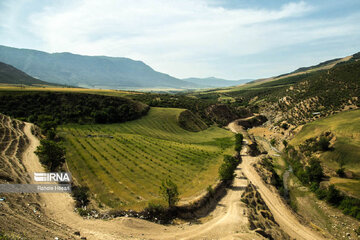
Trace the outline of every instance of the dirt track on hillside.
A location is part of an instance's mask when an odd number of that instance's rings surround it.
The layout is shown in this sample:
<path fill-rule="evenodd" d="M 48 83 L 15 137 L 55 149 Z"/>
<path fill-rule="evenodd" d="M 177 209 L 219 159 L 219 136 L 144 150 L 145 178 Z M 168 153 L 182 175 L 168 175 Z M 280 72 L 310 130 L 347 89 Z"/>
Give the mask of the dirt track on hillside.
<path fill-rule="evenodd" d="M 166 226 L 139 219 L 122 217 L 110 220 L 84 219 L 73 211 L 74 202 L 69 194 L 59 193 L 44 193 L 40 194 L 45 213 L 57 222 L 67 225 L 70 231 L 80 231 L 82 236 L 84 236 L 88 239 L 105 239 L 109 240 L 114 239 L 236 239 L 251 240 L 264 239 L 264 238 L 248 229 L 248 219 L 246 215 L 246 207 L 240 200 L 245 187 L 248 183 L 246 179 L 241 178 L 242 174 L 240 169 L 236 169 L 236 173 L 238 176 L 234 181 L 232 188 L 228 190 L 226 195 L 220 202 L 204 223 L 196 224 L 188 224 L 172 225 Z M 45 171 L 34 152 L 40 141 L 31 133 L 31 124 L 27 123 L 24 130 L 30 142 L 29 146 L 24 153 L 24 163 L 30 175 L 34 172 L 41 172 Z"/>
<path fill-rule="evenodd" d="M 293 238 L 300 240 L 300 239 L 309 240 L 326 240 L 321 235 L 310 228 L 300 223 L 299 221 L 289 208 L 283 201 L 277 193 L 273 191 L 263 182 L 261 178 L 252 165 L 252 163 L 256 162 L 257 158 L 245 155 L 246 156 L 241 156 L 243 160 L 241 166 L 243 174 L 247 177 L 249 181 L 256 186 L 258 191 L 274 216 L 275 219 L 280 226 L 287 234 Z M 232 131 L 236 133 L 238 132 L 238 126 L 233 122 L 228 125 L 228 128 Z"/>

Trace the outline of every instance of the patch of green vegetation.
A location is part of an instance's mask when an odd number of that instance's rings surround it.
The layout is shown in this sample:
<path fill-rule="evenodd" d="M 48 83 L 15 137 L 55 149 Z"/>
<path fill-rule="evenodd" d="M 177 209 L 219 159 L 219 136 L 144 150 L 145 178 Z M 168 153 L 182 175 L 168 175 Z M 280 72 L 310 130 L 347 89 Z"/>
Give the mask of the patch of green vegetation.
<path fill-rule="evenodd" d="M 239 162 L 239 160 L 234 157 L 229 155 L 225 155 L 224 158 L 223 162 L 219 168 L 219 176 L 221 180 L 225 181 L 232 180 L 235 176 L 234 172 Z"/>
<path fill-rule="evenodd" d="M 360 110 L 353 110 L 355 111 L 344 112 L 322 119 L 306 124 L 302 129 L 290 142 L 290 145 L 299 146 L 307 140 L 318 136 L 325 132 L 329 131 L 336 136 L 336 140 L 331 151 L 326 151 L 321 153 L 320 158 L 321 162 L 327 167 L 335 171 L 339 169 L 341 164 L 345 171 L 352 171 L 356 175 L 360 175 Z"/>
<path fill-rule="evenodd" d="M 221 94 L 219 98 L 218 99 L 219 102 L 224 103 L 231 103 L 236 101 L 233 97 L 222 94 Z"/>
<path fill-rule="evenodd" d="M 73 93 L 41 92 L 1 92 L 0 99 L 0 112 L 13 117 L 34 122 L 36 123 L 41 115 L 47 115 L 58 123 L 111 123 L 122 122 L 138 118 L 147 113 L 148 109 L 146 105 L 124 98 L 96 95 Z"/>
<path fill-rule="evenodd" d="M 179 125 L 186 130 L 194 132 L 198 132 L 204 130 L 208 127 L 198 116 L 194 114 L 190 111 L 189 110 L 185 110 L 179 114 L 178 119 Z"/>
<path fill-rule="evenodd" d="M 345 129 L 353 129 L 353 125 L 358 125 L 358 120 L 348 119 L 350 115 L 352 117 L 356 116 L 359 117 L 360 111 L 354 111 L 352 112 L 346 112 L 306 125 L 303 129 L 292 141 L 293 143 L 297 143 L 300 149 L 298 152 L 291 144 L 285 150 L 287 160 L 293 168 L 296 176 L 305 186 L 309 186 L 310 190 L 315 193 L 318 198 L 342 210 L 344 214 L 349 215 L 357 219 L 360 219 L 360 199 L 354 198 L 354 189 L 352 189 L 351 196 L 348 194 L 343 194 L 336 186 L 332 184 L 328 187 L 321 186 L 320 183 L 323 179 L 323 171 L 319 161 L 314 158 L 311 153 L 320 150 L 329 150 L 329 139 L 325 139 L 325 137 L 330 135 L 326 133 L 325 135 L 321 134 L 317 136 L 312 135 L 320 131 L 308 130 L 319 125 L 322 128 L 331 128 L 332 133 L 337 134 L 343 137 L 350 133 L 353 137 L 354 132 L 348 132 L 342 128 L 344 119 L 350 120 Z M 332 166 L 327 162 L 335 159 L 331 159 L 333 151 L 342 151 L 345 149 L 336 149 L 336 143 L 332 151 L 327 151 L 321 155 L 323 165 Z M 330 178 L 330 182 L 337 184 L 344 190 L 347 183 L 354 184 L 354 180 L 349 179 L 348 182 L 345 178 L 341 181 L 334 181 Z M 340 166 L 340 169 L 345 166 L 351 167 L 357 159 L 353 161 L 345 161 L 343 157 L 337 160 Z M 296 137 L 307 139 L 302 143 Z M 327 154 L 327 158 L 323 159 L 323 155 Z M 329 124 L 324 126 L 324 122 Z M 310 134 L 312 138 L 307 138 Z M 354 133 L 360 136 L 357 132 Z M 319 141 L 315 140 L 319 138 Z"/>
<path fill-rule="evenodd" d="M 148 115 L 136 120 L 118 124 L 106 124 L 84 125 L 73 124 L 63 125 L 58 127 L 59 134 L 66 140 L 67 155 L 66 160 L 71 171 L 81 186 L 88 186 L 90 191 L 97 200 L 113 208 L 125 209 L 129 208 L 140 210 L 146 207 L 147 203 L 153 201 L 160 201 L 159 189 L 163 180 L 170 179 L 179 187 L 180 198 L 193 196 L 205 190 L 208 185 L 214 183 L 217 179 L 217 173 L 224 154 L 232 153 L 233 133 L 214 126 L 200 132 L 189 132 L 180 127 L 177 120 L 179 115 L 185 109 L 163 108 L 151 108 Z"/>
<path fill-rule="evenodd" d="M 16 235 L 10 234 L 10 235 L 0 231 L 0 240 L 24 240 L 29 239 L 25 237 L 21 237 Z"/>

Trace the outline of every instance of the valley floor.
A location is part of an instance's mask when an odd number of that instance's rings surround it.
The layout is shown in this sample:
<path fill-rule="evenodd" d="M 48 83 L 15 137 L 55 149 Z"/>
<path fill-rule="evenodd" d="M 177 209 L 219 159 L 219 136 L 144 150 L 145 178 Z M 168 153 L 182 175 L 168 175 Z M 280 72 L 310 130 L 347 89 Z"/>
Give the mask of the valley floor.
<path fill-rule="evenodd" d="M 243 161 L 236 170 L 237 176 L 234 181 L 232 187 L 228 189 L 226 195 L 218 204 L 213 212 L 205 219 L 200 219 L 200 223 L 192 224 L 188 223 L 176 225 L 162 225 L 135 218 L 122 217 L 106 221 L 95 219 L 85 219 L 79 216 L 73 209 L 73 200 L 69 194 L 60 194 L 44 193 L 40 194 L 42 206 L 43 206 L 47 215 L 57 222 L 68 226 L 68 232 L 80 231 L 81 235 L 89 239 L 265 239 L 253 231 L 249 230 L 247 211 L 246 205 L 241 202 L 241 196 L 250 180 L 255 185 L 277 221 L 283 230 L 292 237 L 298 239 L 324 239 L 316 232 L 300 223 L 287 206 L 282 201 L 278 195 L 264 184 L 259 176 L 251 164 L 258 158 L 247 156 L 244 151 Z M 44 170 L 34 152 L 40 141 L 31 133 L 31 124 L 27 123 L 24 129 L 25 133 L 29 139 L 29 145 L 24 154 L 24 163 L 29 173 L 45 171 Z"/>
<path fill-rule="evenodd" d="M 107 221 L 94 219 L 84 219 L 73 211 L 73 200 L 69 194 L 60 194 L 44 193 L 40 194 L 45 211 L 51 218 L 60 223 L 67 225 L 71 232 L 80 231 L 82 236 L 86 236 L 87 239 L 188 239 L 245 239 L 263 239 L 263 237 L 248 229 L 248 219 L 246 215 L 246 206 L 241 201 L 241 195 L 249 182 L 245 179 L 239 177 L 243 175 L 239 167 L 236 171 L 238 177 L 234 181 L 232 188 L 228 189 L 226 196 L 221 200 L 206 222 L 201 224 L 184 224 L 167 226 L 154 223 L 139 219 L 122 217 Z M 24 163 L 29 172 L 40 172 L 44 170 L 34 152 L 40 141 L 31 133 L 31 124 L 27 123 L 24 130 L 30 141 L 30 145 L 24 154 Z"/>

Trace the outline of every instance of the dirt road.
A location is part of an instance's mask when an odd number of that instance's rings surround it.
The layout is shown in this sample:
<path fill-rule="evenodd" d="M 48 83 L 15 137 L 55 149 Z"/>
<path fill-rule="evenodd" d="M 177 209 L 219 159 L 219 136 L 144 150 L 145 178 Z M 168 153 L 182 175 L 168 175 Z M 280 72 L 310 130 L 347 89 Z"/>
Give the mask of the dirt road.
<path fill-rule="evenodd" d="M 248 229 L 248 219 L 246 215 L 246 207 L 240 200 L 247 183 L 246 179 L 240 178 L 242 174 L 241 170 L 237 168 L 236 173 L 238 176 L 234 181 L 232 188 L 228 190 L 227 194 L 219 203 L 213 212 L 201 224 L 185 224 L 165 226 L 139 219 L 126 217 L 109 220 L 84 219 L 73 211 L 74 207 L 73 200 L 69 194 L 59 193 L 44 193 L 40 194 L 45 211 L 54 221 L 68 226 L 69 231 L 80 231 L 82 236 L 84 236 L 88 239 L 105 239 L 109 240 L 114 239 L 235 239 L 250 240 L 264 239 L 264 238 Z M 30 141 L 30 145 L 25 151 L 23 156 L 25 165 L 31 177 L 33 172 L 45 172 L 34 152 L 36 148 L 39 144 L 39 140 L 31 133 L 31 124 L 26 123 L 24 131 Z"/>
<path fill-rule="evenodd" d="M 282 200 L 279 195 L 270 189 L 265 184 L 254 168 L 250 165 L 257 159 L 250 156 L 243 156 L 243 162 L 241 165 L 244 175 L 256 186 L 258 191 L 274 216 L 275 219 L 282 229 L 287 233 L 293 238 L 300 240 L 300 239 L 309 240 L 309 239 L 316 240 L 326 240 L 321 235 L 308 227 L 300 223 L 299 221 L 289 208 Z"/>
<path fill-rule="evenodd" d="M 257 157 L 253 157 L 246 155 L 242 156 L 243 160 L 241 166 L 243 174 L 247 177 L 250 182 L 256 186 L 258 191 L 274 216 L 275 219 L 282 229 L 293 238 L 300 240 L 300 239 L 309 240 L 309 239 L 316 240 L 326 240 L 321 235 L 310 228 L 300 223 L 299 221 L 289 208 L 282 200 L 278 194 L 273 191 L 263 182 L 261 178 L 252 165 L 255 161 L 256 163 Z M 231 131 L 236 133 L 239 132 L 239 127 L 233 122 L 228 125 L 228 127 Z"/>

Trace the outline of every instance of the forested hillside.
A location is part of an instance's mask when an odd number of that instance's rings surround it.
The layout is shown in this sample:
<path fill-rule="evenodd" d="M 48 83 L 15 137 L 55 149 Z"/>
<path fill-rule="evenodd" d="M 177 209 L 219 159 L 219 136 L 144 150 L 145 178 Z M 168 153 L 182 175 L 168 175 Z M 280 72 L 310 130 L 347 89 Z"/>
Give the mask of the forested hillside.
<path fill-rule="evenodd" d="M 148 107 L 144 104 L 120 97 L 114 97 L 89 94 L 73 93 L 39 92 L 2 92 L 0 96 L 0 112 L 13 117 L 18 118 L 32 122 L 37 122 L 41 118 L 48 118 L 59 123 L 113 123 L 122 122 L 138 118 L 143 115 L 148 111 Z"/>

